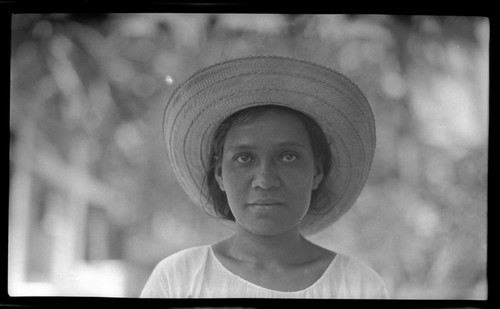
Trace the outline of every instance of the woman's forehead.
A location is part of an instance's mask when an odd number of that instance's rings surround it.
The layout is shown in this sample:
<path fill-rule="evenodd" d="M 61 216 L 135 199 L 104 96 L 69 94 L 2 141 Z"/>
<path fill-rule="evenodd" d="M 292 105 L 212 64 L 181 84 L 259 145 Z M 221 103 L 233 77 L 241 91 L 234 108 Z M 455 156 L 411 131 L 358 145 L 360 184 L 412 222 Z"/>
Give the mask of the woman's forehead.
<path fill-rule="evenodd" d="M 235 123 L 229 130 L 226 137 L 226 146 L 237 145 L 241 148 L 255 146 L 259 144 L 269 144 L 278 147 L 292 146 L 305 147 L 309 147 L 309 139 L 307 130 L 301 120 L 293 114 L 287 112 L 270 110 L 263 113 L 259 114 L 254 117 L 248 118 L 243 122 Z"/>

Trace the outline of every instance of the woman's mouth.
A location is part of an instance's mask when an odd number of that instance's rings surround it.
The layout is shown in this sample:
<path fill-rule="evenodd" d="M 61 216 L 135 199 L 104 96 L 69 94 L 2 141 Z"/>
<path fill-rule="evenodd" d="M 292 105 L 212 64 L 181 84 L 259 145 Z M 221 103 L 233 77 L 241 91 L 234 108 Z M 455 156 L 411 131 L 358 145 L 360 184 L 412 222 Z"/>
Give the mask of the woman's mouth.
<path fill-rule="evenodd" d="M 248 204 L 249 206 L 262 207 L 273 207 L 280 206 L 284 205 L 284 203 L 278 200 L 272 199 L 260 199 L 262 200 L 257 200 L 252 202 Z"/>

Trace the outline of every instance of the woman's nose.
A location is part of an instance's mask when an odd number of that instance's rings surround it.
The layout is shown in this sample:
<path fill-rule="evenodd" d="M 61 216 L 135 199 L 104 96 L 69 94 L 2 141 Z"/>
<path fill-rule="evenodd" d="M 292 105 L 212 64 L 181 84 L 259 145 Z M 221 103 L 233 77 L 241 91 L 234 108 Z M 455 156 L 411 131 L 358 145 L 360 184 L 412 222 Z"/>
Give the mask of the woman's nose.
<path fill-rule="evenodd" d="M 260 166 L 257 171 L 252 183 L 252 187 L 267 190 L 267 189 L 276 188 L 280 187 L 280 182 L 278 174 L 275 167 L 271 164 L 265 163 Z"/>

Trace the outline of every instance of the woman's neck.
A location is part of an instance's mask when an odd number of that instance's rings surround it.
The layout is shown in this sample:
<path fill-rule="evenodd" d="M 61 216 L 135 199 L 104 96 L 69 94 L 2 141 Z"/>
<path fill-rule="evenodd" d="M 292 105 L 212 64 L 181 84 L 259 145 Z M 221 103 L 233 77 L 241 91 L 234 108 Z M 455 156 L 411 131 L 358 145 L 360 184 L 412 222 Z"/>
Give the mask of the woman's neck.
<path fill-rule="evenodd" d="M 293 264 L 301 263 L 305 258 L 307 251 L 303 249 L 310 243 L 296 230 L 292 230 L 282 234 L 269 236 L 265 235 L 256 235 L 244 230 L 238 230 L 229 240 L 227 249 L 229 254 L 234 258 L 238 260 L 259 264 L 260 263 Z"/>

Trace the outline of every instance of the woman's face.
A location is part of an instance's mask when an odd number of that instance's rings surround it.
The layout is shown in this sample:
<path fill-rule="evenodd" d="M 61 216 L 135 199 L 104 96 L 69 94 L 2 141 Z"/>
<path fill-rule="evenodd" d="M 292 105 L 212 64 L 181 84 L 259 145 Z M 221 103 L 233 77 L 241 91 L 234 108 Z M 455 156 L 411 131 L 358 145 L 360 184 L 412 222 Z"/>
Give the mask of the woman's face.
<path fill-rule="evenodd" d="M 268 111 L 253 118 L 246 122 L 234 125 L 229 130 L 226 136 L 221 164 L 216 171 L 216 179 L 220 187 L 226 194 L 229 205 L 238 226 L 253 234 L 264 235 L 277 235 L 294 229 L 298 230 L 300 222 L 307 212 L 310 204 L 312 190 L 317 188 L 323 176 L 321 167 L 315 164 L 308 133 L 302 122 L 295 116 L 289 113 L 276 111 Z"/>

